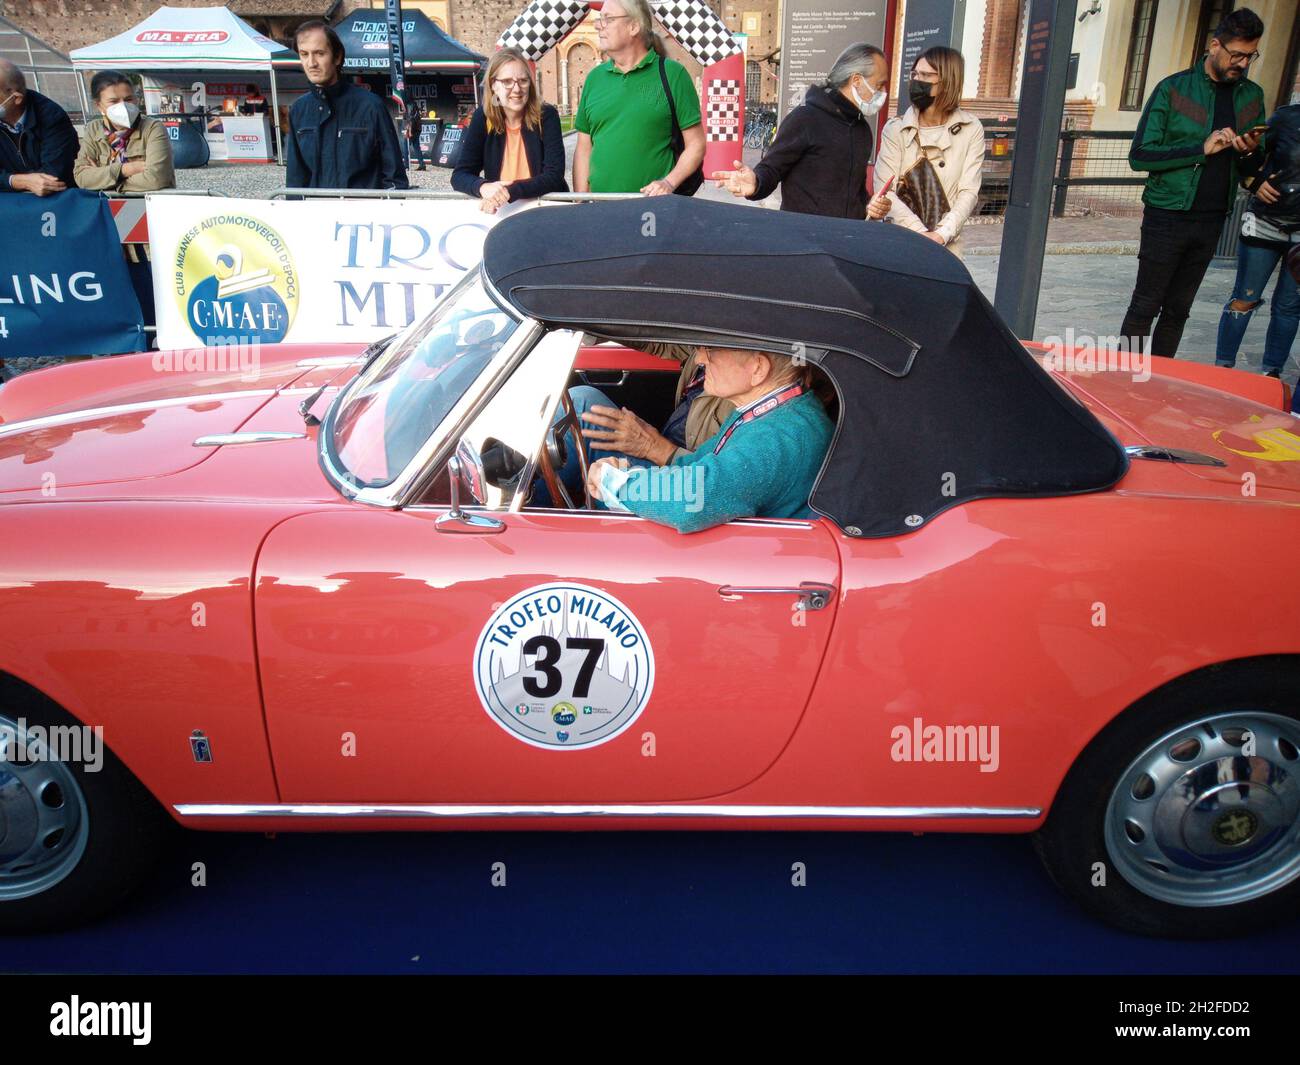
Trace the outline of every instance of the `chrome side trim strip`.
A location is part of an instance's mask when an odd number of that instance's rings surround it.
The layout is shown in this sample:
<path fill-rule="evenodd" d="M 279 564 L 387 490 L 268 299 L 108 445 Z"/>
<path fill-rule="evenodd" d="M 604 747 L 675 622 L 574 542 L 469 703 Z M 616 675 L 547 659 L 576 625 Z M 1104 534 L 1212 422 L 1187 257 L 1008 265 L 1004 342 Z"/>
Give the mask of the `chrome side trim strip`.
<path fill-rule="evenodd" d="M 73 410 L 0 425 L 0 436 L 55 426 L 65 423 L 89 418 L 108 417 L 162 408 L 233 400 L 243 398 L 274 396 L 276 389 L 250 389 L 250 390 L 182 396 L 109 406 Z"/>
<path fill-rule="evenodd" d="M 649 520 L 633 513 L 618 511 L 570 510 L 565 508 L 543 507 L 531 507 L 520 510 L 511 510 L 507 513 L 530 516 L 561 517 L 590 520 L 594 519 L 645 522 Z M 814 527 L 814 522 L 804 519 L 782 519 L 738 518 L 724 524 L 729 526 L 736 525 L 791 529 L 808 529 Z M 406 512 L 444 512 L 449 509 L 447 504 L 412 504 L 402 508 Z M 467 511 L 483 511 L 487 513 L 506 513 L 505 511 L 487 511 L 484 506 L 475 504 L 461 508 Z"/>
<path fill-rule="evenodd" d="M 347 367 L 365 360 L 365 351 L 352 355 L 308 357 L 295 362 L 296 367 L 305 368 L 338 368 Z"/>
<path fill-rule="evenodd" d="M 904 820 L 1035 819 L 1042 815 L 1039 808 L 832 806 L 777 806 L 698 804 L 533 805 L 529 804 L 491 805 L 459 804 L 259 804 L 179 803 L 172 807 L 182 817 L 409 818 L 510 818 L 527 817 L 550 818 L 590 817 L 603 818 L 708 818 L 739 819 L 750 818 Z"/>
<path fill-rule="evenodd" d="M 214 434 L 198 437 L 193 442 L 194 447 L 217 447 L 271 442 L 306 438 L 306 433 L 283 431 L 245 431 L 220 434 Z"/>
<path fill-rule="evenodd" d="M 1126 454 L 1131 458 L 1218 467 L 1227 467 L 1227 462 L 1219 458 L 1190 450 L 1151 445 L 1130 445 L 1125 447 Z"/>

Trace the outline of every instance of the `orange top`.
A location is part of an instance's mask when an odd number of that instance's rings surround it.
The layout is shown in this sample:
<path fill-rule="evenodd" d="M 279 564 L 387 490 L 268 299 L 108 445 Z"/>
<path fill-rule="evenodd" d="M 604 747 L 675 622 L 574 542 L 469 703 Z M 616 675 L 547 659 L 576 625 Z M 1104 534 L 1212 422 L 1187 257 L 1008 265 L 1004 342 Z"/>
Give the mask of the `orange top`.
<path fill-rule="evenodd" d="M 506 126 L 505 145 L 499 181 L 506 185 L 518 180 L 528 179 L 532 176 L 522 140 L 522 127 L 513 128 Z"/>

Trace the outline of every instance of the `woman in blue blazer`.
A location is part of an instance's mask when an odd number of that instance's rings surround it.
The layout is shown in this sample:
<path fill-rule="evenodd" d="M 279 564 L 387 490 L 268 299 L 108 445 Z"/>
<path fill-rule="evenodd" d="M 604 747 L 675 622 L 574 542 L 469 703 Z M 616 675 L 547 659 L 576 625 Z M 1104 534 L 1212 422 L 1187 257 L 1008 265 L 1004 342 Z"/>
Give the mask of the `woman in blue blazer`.
<path fill-rule="evenodd" d="M 564 176 L 566 159 L 557 108 L 542 102 L 529 67 L 520 52 L 506 48 L 495 53 L 489 63 L 485 77 L 484 103 L 475 112 L 465 132 L 457 164 L 450 179 L 455 190 L 481 198 L 483 212 L 494 213 L 507 203 L 569 189 Z"/>

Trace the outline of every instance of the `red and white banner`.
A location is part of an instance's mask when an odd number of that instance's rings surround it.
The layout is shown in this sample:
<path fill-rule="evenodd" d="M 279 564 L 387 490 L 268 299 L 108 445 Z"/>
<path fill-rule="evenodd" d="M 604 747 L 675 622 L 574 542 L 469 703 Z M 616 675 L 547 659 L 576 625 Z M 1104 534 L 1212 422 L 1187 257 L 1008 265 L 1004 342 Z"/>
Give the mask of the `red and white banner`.
<path fill-rule="evenodd" d="M 706 177 L 717 170 L 732 170 L 736 161 L 742 159 L 745 107 L 745 68 L 744 53 L 738 52 L 704 68 L 702 79 L 701 113 L 706 135 L 704 170 Z"/>

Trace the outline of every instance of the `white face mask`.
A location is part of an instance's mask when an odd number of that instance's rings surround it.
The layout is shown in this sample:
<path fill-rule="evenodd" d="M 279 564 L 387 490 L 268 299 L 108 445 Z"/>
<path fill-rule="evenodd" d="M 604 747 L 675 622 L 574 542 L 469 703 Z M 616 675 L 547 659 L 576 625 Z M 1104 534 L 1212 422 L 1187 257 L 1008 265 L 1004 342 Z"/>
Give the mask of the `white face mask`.
<path fill-rule="evenodd" d="M 133 125 L 140 112 L 136 104 L 128 101 L 114 104 L 108 107 L 105 112 L 107 116 L 117 127 L 128 128 Z"/>
<path fill-rule="evenodd" d="M 16 93 L 11 93 L 0 101 L 0 120 L 5 120 L 9 118 L 10 109 L 16 97 Z"/>
<path fill-rule="evenodd" d="M 883 89 L 876 91 L 866 102 L 862 99 L 855 86 L 851 86 L 851 92 L 860 111 L 864 116 L 869 118 L 877 114 L 884 105 L 887 95 Z"/>

